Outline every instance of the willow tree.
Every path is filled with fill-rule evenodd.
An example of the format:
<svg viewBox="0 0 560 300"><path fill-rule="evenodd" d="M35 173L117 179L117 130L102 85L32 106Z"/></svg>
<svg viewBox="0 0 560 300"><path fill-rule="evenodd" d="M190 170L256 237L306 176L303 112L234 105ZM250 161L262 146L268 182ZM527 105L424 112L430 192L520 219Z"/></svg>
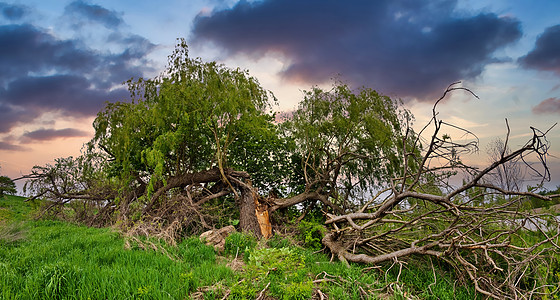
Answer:
<svg viewBox="0 0 560 300"><path fill-rule="evenodd" d="M187 45L182 39L169 59L168 67L161 75L151 79L129 80L128 85L132 100L107 104L94 121L95 136L87 145L87 154L103 157L103 164L97 164L98 169L105 175L104 181L113 184L113 193L105 194L101 202L106 207L113 207L116 213L112 214L125 223L148 224L153 228L171 228L167 233L178 232L195 223L200 227L211 228L210 218L219 218L215 212L207 213L203 210L218 199L230 208L239 208L239 219L241 229L259 234L260 230L255 211L258 203L256 188L277 189L282 177L277 174L285 169L276 167L285 156L270 109L275 99L270 93L262 88L257 80L243 70L231 69L219 64L189 58ZM38 168L32 178L44 178L51 168L42 169ZM77 193L66 195L51 193L53 199L72 199ZM37 185L52 189L52 184L36 181ZM78 192L91 194L92 188Z"/></svg>
<svg viewBox="0 0 560 300"><path fill-rule="evenodd" d="M287 135L294 144L294 156L299 158L294 167L295 171L292 189L298 192L294 197L276 200L272 210L306 201L305 206L312 206L319 202L331 212L340 213L354 209L376 191L385 187L391 177L396 176L399 167L403 162L399 154L403 147L403 137L408 134L409 138L414 136L413 131L407 132L407 126L412 120L412 114L402 107L399 102L368 88L353 90L343 83L336 81L331 90L325 90L316 87L304 93L304 98L299 107L282 126Z"/></svg>

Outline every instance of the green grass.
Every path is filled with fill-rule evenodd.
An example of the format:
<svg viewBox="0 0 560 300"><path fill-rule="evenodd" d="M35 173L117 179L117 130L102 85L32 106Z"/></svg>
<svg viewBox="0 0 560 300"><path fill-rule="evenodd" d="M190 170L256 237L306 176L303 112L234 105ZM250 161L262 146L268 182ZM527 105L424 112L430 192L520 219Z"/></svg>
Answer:
<svg viewBox="0 0 560 300"><path fill-rule="evenodd" d="M0 198L0 222L15 221L19 221L28 220L30 217L30 215L38 205L38 202L23 202L27 198L23 197L10 195L5 195L4 198Z"/></svg>
<svg viewBox="0 0 560 300"><path fill-rule="evenodd" d="M197 293L205 299L222 299L226 293L230 299L254 299L262 292L274 299L310 299L312 294L318 289L333 299L362 299L362 290L374 297L404 299L406 295L415 295L423 299L473 299L475 295L472 289L456 286L450 278L440 271L435 281L432 269L408 266L402 270L397 288L391 293L382 289L387 283L396 281L398 268L394 268L385 274L376 270L364 271L362 265L354 265L349 268L339 262L329 262L329 256L291 245L290 241L276 237L265 244L237 234L228 240L226 259L218 257L213 248L206 246L196 238L186 238L175 248L153 240L144 240L141 244L128 241L133 247L125 247L126 239L111 228L92 228L51 220L32 220L33 204L23 202L21 197L10 196L0 200L0 286L0 299L189 299ZM245 266L243 271L235 271L225 265L242 252ZM155 250L141 248L151 243L156 246Z"/></svg>

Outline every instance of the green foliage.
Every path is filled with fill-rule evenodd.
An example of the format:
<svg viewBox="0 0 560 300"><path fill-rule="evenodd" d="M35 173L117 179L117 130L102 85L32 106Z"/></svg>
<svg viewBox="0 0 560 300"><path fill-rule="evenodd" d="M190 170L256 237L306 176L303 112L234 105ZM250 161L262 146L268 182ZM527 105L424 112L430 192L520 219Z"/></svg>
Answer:
<svg viewBox="0 0 560 300"><path fill-rule="evenodd" d="M407 122L411 121L411 114L400 106L399 103L368 88L353 91L345 84L336 82L329 92L316 87L305 93L304 98L290 120L286 121L282 126L295 143L295 152L300 158L301 169L298 175L304 178L308 187L322 187L323 191L328 192L336 204L343 206L348 205L348 200L360 200L363 195L384 184L385 180L397 173L402 163L399 153L402 147L402 139Z"/></svg>
<svg viewBox="0 0 560 300"><path fill-rule="evenodd" d="M23 241L25 238L26 233L25 229L21 223L11 222L7 223L4 221L0 220L0 245L17 245L17 243Z"/></svg>
<svg viewBox="0 0 560 300"><path fill-rule="evenodd" d="M225 254L234 255L232 256L241 255L246 259L248 259L251 250L255 248L257 244L257 242L254 236L246 233L235 232L227 236L225 240L224 250Z"/></svg>
<svg viewBox="0 0 560 300"><path fill-rule="evenodd" d="M544 200L534 197L530 197L528 203L529 208L545 208L547 209L555 205L560 204L560 197L556 197L551 200L553 201L548 201ZM544 189L537 193L544 196L554 195L556 195L560 194L560 186L559 186L554 190L550 190ZM532 187L528 187L528 191L536 192L536 188Z"/></svg>
<svg viewBox="0 0 560 300"><path fill-rule="evenodd" d="M286 248L268 248L254 249L249 252L248 267L257 273L264 274L273 271L281 273L285 271L296 271L301 268L304 264L302 257L297 254L292 248L284 247Z"/></svg>
<svg viewBox="0 0 560 300"><path fill-rule="evenodd" d="M161 252L138 249L124 250L122 237L108 229L87 228L54 221L31 222L26 239L8 247L0 242L0 298L5 299L19 298L30 299L185 299L200 286L205 286L234 277L229 268L215 264L215 255L213 249L194 239L188 239L175 248L171 247L166 248L170 256L181 258L174 261Z"/></svg>
<svg viewBox="0 0 560 300"><path fill-rule="evenodd" d="M71 295L74 291L77 288L81 285L82 273L81 275L82 270L75 266L66 262L58 262L53 264L49 264L42 266L39 272L34 276L29 279L29 286L30 290L34 290L39 292L36 298L51 299L65 299L67 295Z"/></svg>
<svg viewBox="0 0 560 300"><path fill-rule="evenodd" d="M276 233L273 237L267 240L267 246L271 247L272 248L283 248L287 247L292 246L292 241L289 239L281 236L277 234Z"/></svg>
<svg viewBox="0 0 560 300"><path fill-rule="evenodd" d="M309 278L304 258L296 249L287 247L283 248L255 248L249 252L249 257L244 276L245 280L231 291L233 299L251 299L255 298L257 291L262 290L264 285L268 286L269 294L278 299L310 299L313 287L313 283Z"/></svg>
<svg viewBox="0 0 560 300"><path fill-rule="evenodd" d="M216 256L213 246L209 246L202 243L198 237L190 237L178 244L177 248L171 248L170 251L175 252L175 251L182 261L191 264L196 264L202 262L212 262L215 260Z"/></svg>
<svg viewBox="0 0 560 300"><path fill-rule="evenodd" d="M310 280L306 280L301 282L294 282L285 286L285 293L283 294L281 299L286 300L301 300L310 299L312 294L313 288L313 282Z"/></svg>
<svg viewBox="0 0 560 300"><path fill-rule="evenodd" d="M393 298L402 299L408 297L424 299L476 299L473 289L460 286L444 266L434 265L436 276L430 267L406 264L400 273L398 266L387 265L382 273L374 269L365 272L360 265L346 266L339 262L329 262L329 257L307 249L292 247L258 248L255 239L237 233L230 244L249 249L244 270L234 272L223 263L218 263L213 248L205 245L197 238L189 238L182 241L175 247L153 240L145 240L165 249L167 253L136 247L125 251L123 237L109 228L90 228L57 221L31 221L27 217L14 227L16 231L24 233L25 238L11 243L0 242L0 299L190 299L196 291L203 291L204 299L222 299L229 290L229 299L255 299L262 291L265 296L277 299L311 299L313 290L318 288L331 299L364 299L360 287L373 299L388 297L379 294L385 285L395 281L399 275L399 288L402 293L392 294ZM30 211L29 203L21 201L21 197L9 198L7 210ZM558 280L558 265L551 265L556 275L553 280ZM277 238L277 243L287 243L287 239ZM312 283L317 279L329 279L318 283ZM12 212L11 217L19 216Z"/></svg>
<svg viewBox="0 0 560 300"><path fill-rule="evenodd" d="M327 230L322 223L312 221L308 221L302 220L298 225L298 230L299 232L298 237L305 247L315 250L319 250L323 247L322 243L322 239Z"/></svg>
<svg viewBox="0 0 560 300"><path fill-rule="evenodd" d="M422 259L405 265L391 264L386 266L387 270L384 276L388 282L396 282L398 278L400 283L394 284L395 294L395 299L408 299L407 295L415 295L421 299L480 299L481 297L474 292L474 287L456 286L454 279L444 275L450 270L446 270L450 266L441 265L431 266L431 262Z"/></svg>
<svg viewBox="0 0 560 300"><path fill-rule="evenodd" d="M6 194L14 194L17 192L15 183L8 177L6 176L0 176L0 198L1 198Z"/></svg>
<svg viewBox="0 0 560 300"><path fill-rule="evenodd" d="M25 197L10 195L5 195L0 204L0 222L5 221L21 221L26 219L37 209L39 205L41 205L40 201L30 201L23 203L26 199Z"/></svg>
<svg viewBox="0 0 560 300"><path fill-rule="evenodd" d="M137 175L149 176L148 195L153 190L156 183L178 174L201 171L214 167L241 167L256 173L256 184L265 184L275 173L270 162L281 157L280 145L272 119L268 113L273 97L260 86L259 82L246 71L231 69L213 62L203 62L199 59L188 58L187 44L181 39L174 52L170 57L167 70L154 79L140 79L128 82L133 102L110 103L98 115L94 123L96 134L90 145L90 149L101 148L111 156L113 173L116 177L122 175L131 180Z"/></svg>

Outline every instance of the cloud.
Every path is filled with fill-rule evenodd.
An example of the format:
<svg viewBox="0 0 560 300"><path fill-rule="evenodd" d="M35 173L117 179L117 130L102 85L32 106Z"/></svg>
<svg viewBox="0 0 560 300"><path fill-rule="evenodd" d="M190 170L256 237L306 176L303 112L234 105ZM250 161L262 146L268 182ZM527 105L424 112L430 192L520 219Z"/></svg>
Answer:
<svg viewBox="0 0 560 300"><path fill-rule="evenodd" d="M104 102L111 100L118 101L127 99L128 93L124 88L109 91L92 87L92 82L81 76L75 75L51 75L53 76L35 77L22 77L10 83L5 92L0 94L0 97L6 104L23 106L27 108L42 111L63 111L78 116L90 116L94 115L101 109Z"/></svg>
<svg viewBox="0 0 560 300"><path fill-rule="evenodd" d="M61 72L76 72L83 73L96 68L104 60L99 55L90 50L80 48L75 40L58 40L48 32L29 24L21 25L8 25L0 26L0 42L3 46L0 49L0 81L5 81L15 77L26 75L30 72L37 73L54 71Z"/></svg>
<svg viewBox="0 0 560 300"><path fill-rule="evenodd" d="M24 147L7 142L3 141L0 141L0 150L9 151L23 151L27 149Z"/></svg>
<svg viewBox="0 0 560 300"><path fill-rule="evenodd" d="M0 134L9 132L15 124L28 122L37 116L29 110L25 112L23 108L19 109L9 104L0 102Z"/></svg>
<svg viewBox="0 0 560 300"><path fill-rule="evenodd" d="M519 63L526 68L535 69L545 71L550 71L554 72L558 75L560 75L560 24L546 28L544 32L538 37L535 44L535 48L531 50L528 54L520 58L519 59Z"/></svg>
<svg viewBox="0 0 560 300"><path fill-rule="evenodd" d="M533 107L532 112L535 114L560 114L560 98L549 98L540 102L537 106Z"/></svg>
<svg viewBox="0 0 560 300"><path fill-rule="evenodd" d="M58 39L51 31L26 23L0 26L0 80L0 133L8 133L16 126L32 123L46 113L53 112L74 117L84 117L93 116L102 108L105 101L122 101L128 99L129 94L121 83L133 77L141 77L147 71L151 72L150 62L147 56L156 46L141 36L121 32L117 30L110 32L115 36L114 41L121 48L123 52L112 52L87 47L85 41L78 39Z"/></svg>
<svg viewBox="0 0 560 300"><path fill-rule="evenodd" d="M423 98L439 94L448 84L457 80L471 79L481 74L487 64L497 62L493 55L495 51L518 40L521 36L521 26L518 20L489 13L481 13L475 16L455 13L456 1L446 0L433 1L393 0L374 1L362 0L348 2L331 0L266 0L253 2L241 1L231 8L215 11L208 15L200 14L194 21L192 40L196 45L209 42L222 47L230 54L264 55L268 52L279 52L288 58L289 65L281 74L285 79L302 81L314 84L327 81L338 74L355 85L365 85L390 94Z"/></svg>
<svg viewBox="0 0 560 300"><path fill-rule="evenodd" d="M30 132L26 132L23 136L23 140L28 143L34 141L45 141L57 139L61 138L84 137L91 135L84 131L79 130L72 128L66 128L64 129L40 129Z"/></svg>
<svg viewBox="0 0 560 300"><path fill-rule="evenodd" d="M65 11L66 15L74 16L76 22L74 25L81 28L84 24L84 19L90 23L97 23L102 25L108 28L112 28L120 26L124 23L122 18L117 12L109 10L101 6L97 5L88 4L83 1L75 1L66 6Z"/></svg>
<svg viewBox="0 0 560 300"><path fill-rule="evenodd" d="M30 10L27 6L10 4L2 2L0 2L0 15L4 17L4 18L12 21L16 21L21 19L30 12Z"/></svg>

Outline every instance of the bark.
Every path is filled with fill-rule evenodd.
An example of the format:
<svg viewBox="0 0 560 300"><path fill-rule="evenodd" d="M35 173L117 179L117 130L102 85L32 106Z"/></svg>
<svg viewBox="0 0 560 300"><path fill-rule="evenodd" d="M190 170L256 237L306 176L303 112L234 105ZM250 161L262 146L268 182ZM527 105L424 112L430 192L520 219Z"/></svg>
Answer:
<svg viewBox="0 0 560 300"><path fill-rule="evenodd" d="M221 171L217 168L213 168L211 169L202 171L194 173L183 174L171 177L167 180L167 184L157 189L157 190L151 198L150 202L144 209L143 213L149 212L156 201L162 194L171 189L179 187L183 187L191 184L198 183L219 182L222 178ZM248 174L246 172L242 172L230 170L226 170L228 175L233 176L244 178L248 177Z"/></svg>
<svg viewBox="0 0 560 300"><path fill-rule="evenodd" d="M254 188L250 184L243 183L235 180L241 192L240 199L240 227L241 231L253 234L258 237L262 237L263 236L256 213L257 210L256 201L257 194Z"/></svg>
<svg viewBox="0 0 560 300"><path fill-rule="evenodd" d="M337 213L341 213L344 211L340 207L328 200L328 196L315 191L310 192L305 192L294 196L289 198L279 199L274 199L274 205L270 207L269 212L270 213L274 212L275 210L283 208L292 206L303 202L309 200L317 200L330 207Z"/></svg>

